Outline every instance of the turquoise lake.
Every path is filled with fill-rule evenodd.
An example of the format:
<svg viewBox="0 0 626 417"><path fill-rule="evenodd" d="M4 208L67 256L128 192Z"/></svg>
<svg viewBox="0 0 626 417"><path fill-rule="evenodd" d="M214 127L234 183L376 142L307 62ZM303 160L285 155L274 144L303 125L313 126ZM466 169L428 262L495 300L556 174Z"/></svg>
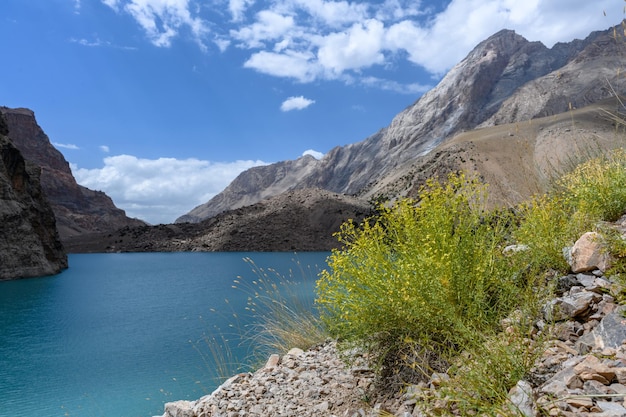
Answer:
<svg viewBox="0 0 626 417"><path fill-rule="evenodd" d="M305 299L313 300L316 274L326 266L327 252L309 253L181 253L87 254L69 255L70 268L57 276L0 282L0 417L55 417L60 416L147 417L163 414L163 403L182 399L193 400L211 392L219 383L214 357L231 353L235 361L242 361L255 348L237 339L253 318L246 314L246 301L251 292L233 287L233 281L239 277L244 288L260 277L244 258L250 258L258 268L272 269L292 282ZM211 349L216 346L222 350L216 355ZM217 344L206 341L218 340Z"/></svg>

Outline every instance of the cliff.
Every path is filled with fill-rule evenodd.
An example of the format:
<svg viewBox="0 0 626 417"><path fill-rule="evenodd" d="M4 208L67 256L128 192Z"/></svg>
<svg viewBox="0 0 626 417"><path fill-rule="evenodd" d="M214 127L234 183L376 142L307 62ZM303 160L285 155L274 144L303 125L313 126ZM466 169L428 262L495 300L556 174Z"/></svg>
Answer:
<svg viewBox="0 0 626 417"><path fill-rule="evenodd" d="M18 150L7 137L8 127L0 115L0 237L0 280L12 279L55 274L68 266L67 259L56 228L54 214L43 194L40 181L40 168L32 162L26 161Z"/></svg>
<svg viewBox="0 0 626 417"><path fill-rule="evenodd" d="M142 221L127 217L124 211L116 207L110 198L102 192L91 190L77 184L68 163L60 152L52 146L49 139L37 122L33 111L25 108L12 109L5 107L0 107L0 113L5 117L9 132L8 136L25 158L41 167L41 186L52 207L61 239L65 241L68 237L88 233L113 231L126 226L140 226L146 224Z"/></svg>

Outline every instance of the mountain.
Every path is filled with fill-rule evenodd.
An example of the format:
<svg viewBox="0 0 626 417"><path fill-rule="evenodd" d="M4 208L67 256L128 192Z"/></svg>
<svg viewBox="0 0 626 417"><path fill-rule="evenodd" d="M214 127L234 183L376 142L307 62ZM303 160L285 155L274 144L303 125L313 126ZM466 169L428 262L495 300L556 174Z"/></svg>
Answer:
<svg viewBox="0 0 626 417"><path fill-rule="evenodd" d="M198 223L185 223L166 225L134 227L126 227L112 233L102 233L72 237L65 243L69 252L118 252L221 251L327 251L340 246L333 234L339 231L341 224L350 219L358 223L373 214L371 207L368 203L360 199L318 189L303 189L290 191L264 200L258 203L223 213Z"/></svg>
<svg viewBox="0 0 626 417"><path fill-rule="evenodd" d="M0 237L0 280L12 279L55 274L68 266L67 259L56 228L54 214L43 194L40 182L40 168L33 163L24 159L19 151L7 137L8 127L0 114Z"/></svg>
<svg viewBox="0 0 626 417"><path fill-rule="evenodd" d="M138 226L146 224L139 220L127 217L124 211L116 207L110 198L102 192L91 190L77 184L72 174L68 163L63 156L50 142L48 137L37 123L33 110L22 108L13 109L5 107L0 107L0 112L6 120L9 132L8 136L26 159L41 167L41 186L52 207L61 239L65 241L69 237L86 233L112 231L125 226Z"/></svg>
<svg viewBox="0 0 626 417"><path fill-rule="evenodd" d="M436 148L443 145L457 134L477 128L506 123L514 123L538 117L558 114L611 97L614 91L624 91L626 81L620 74L625 62L625 42L621 32L612 29L591 33L586 39L556 44L551 49L538 42L530 42L510 30L500 31L479 44L458 64L449 71L439 84L394 118L389 126L360 142L333 149L320 160L307 157L249 169L238 176L226 189L206 203L180 217L176 222L199 221L224 211L254 203L289 190L315 187L339 193L359 195L365 198L374 198L391 189L381 189L381 184L393 177L399 178L407 174ZM452 148L445 151L454 158Z"/></svg>

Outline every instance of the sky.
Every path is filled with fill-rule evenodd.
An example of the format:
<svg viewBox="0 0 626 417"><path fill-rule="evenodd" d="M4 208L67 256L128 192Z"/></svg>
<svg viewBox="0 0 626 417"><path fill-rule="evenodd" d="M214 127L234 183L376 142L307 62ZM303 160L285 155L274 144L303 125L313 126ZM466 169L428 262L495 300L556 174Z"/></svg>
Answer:
<svg viewBox="0 0 626 417"><path fill-rule="evenodd" d="M389 124L393 117L431 88L478 43L501 29L512 29L530 41L541 41L547 46L586 37L591 31L606 29L624 19L625 0L368 0L2 0L0 31L3 46L0 68L0 106L32 108L39 124L68 161L79 184L105 192L129 215L153 224L169 223L220 192L242 171L254 166L311 155L320 158L334 147L361 141Z"/></svg>

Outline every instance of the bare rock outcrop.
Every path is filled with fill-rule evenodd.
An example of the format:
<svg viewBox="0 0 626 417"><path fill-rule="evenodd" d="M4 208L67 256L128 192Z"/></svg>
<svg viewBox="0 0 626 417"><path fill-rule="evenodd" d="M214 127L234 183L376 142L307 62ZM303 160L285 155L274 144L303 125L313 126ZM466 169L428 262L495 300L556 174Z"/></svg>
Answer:
<svg viewBox="0 0 626 417"><path fill-rule="evenodd" d="M25 160L19 151L6 136L8 128L0 114L0 280L4 280L55 274L68 266L66 256L57 231L53 212L42 192L40 182L40 168L35 164Z"/></svg>
<svg viewBox="0 0 626 417"><path fill-rule="evenodd" d="M623 30L609 31L591 33L585 42L585 48L565 65L527 83L513 95L505 100L496 113L484 122L481 126L489 126L506 123L512 123L562 113L594 103L626 91L626 80L623 75L626 52L626 43ZM557 44L554 48L564 48L567 44Z"/></svg>

